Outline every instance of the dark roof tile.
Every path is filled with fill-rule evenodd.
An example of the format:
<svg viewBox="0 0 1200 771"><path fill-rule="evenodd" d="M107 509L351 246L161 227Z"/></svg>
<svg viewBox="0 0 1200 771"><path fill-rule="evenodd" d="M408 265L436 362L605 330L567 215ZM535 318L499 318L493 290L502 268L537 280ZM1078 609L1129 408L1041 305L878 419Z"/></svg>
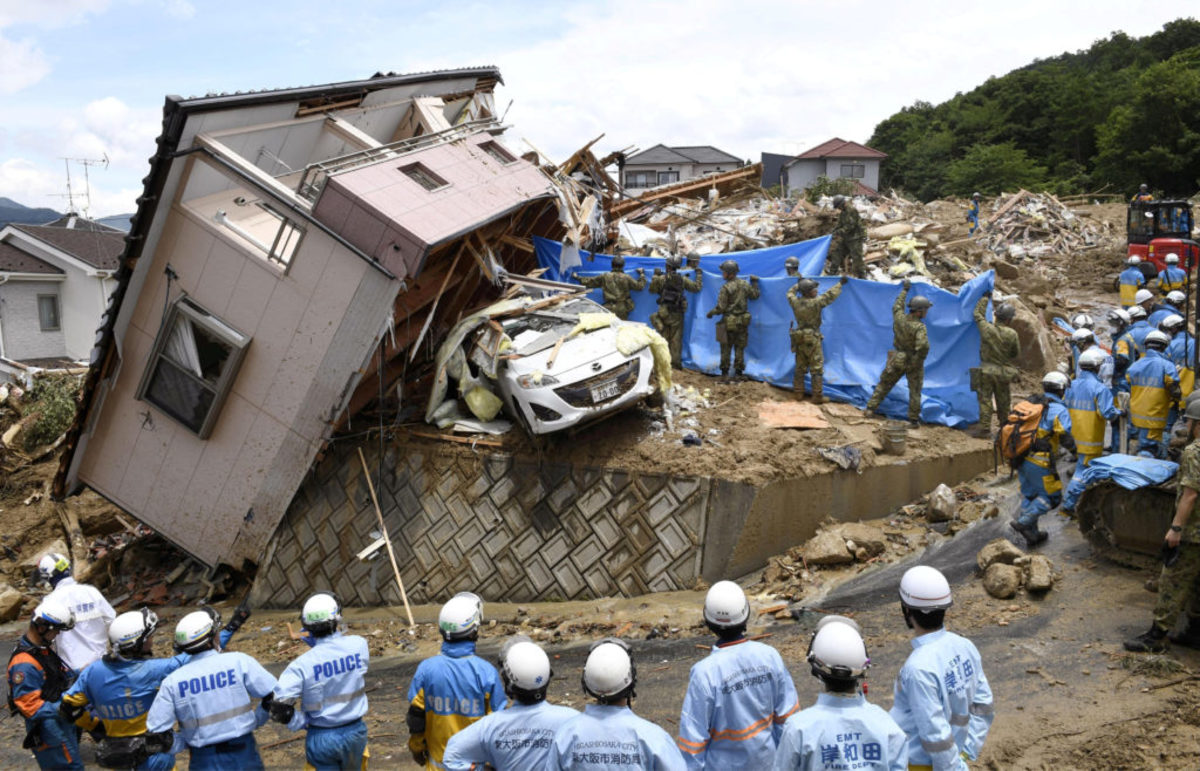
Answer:
<svg viewBox="0 0 1200 771"><path fill-rule="evenodd" d="M0 241L0 272L11 273L21 273L55 275L64 275L64 271L20 249L5 241Z"/></svg>
<svg viewBox="0 0 1200 771"><path fill-rule="evenodd" d="M125 234L110 228L99 229L69 228L61 226L47 226L13 225L12 227L75 257L93 267L102 270L115 270L119 264L119 258L125 247Z"/></svg>

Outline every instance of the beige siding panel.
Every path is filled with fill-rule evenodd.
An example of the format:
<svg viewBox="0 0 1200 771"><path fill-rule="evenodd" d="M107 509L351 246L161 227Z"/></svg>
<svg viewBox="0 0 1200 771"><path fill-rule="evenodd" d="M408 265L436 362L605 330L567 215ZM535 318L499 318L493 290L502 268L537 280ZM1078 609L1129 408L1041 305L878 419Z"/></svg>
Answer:
<svg viewBox="0 0 1200 771"><path fill-rule="evenodd" d="M224 317L232 295L237 285L243 266L248 259L254 259L222 239L218 239L210 250L202 271L197 279L190 283L194 286L189 292L195 301L217 316Z"/></svg>
<svg viewBox="0 0 1200 771"><path fill-rule="evenodd" d="M149 409L154 414L153 425L147 425L139 431L132 444L120 445L130 456L130 462L121 483L121 496L133 507L132 511L147 511L146 504L156 483L168 448L177 431L184 431L169 418L147 403L142 403L145 409Z"/></svg>
<svg viewBox="0 0 1200 771"><path fill-rule="evenodd" d="M200 464L207 443L186 431L177 430L166 449L162 465L155 477L155 483L145 506L145 511L164 521L176 521L188 511L189 503L186 493L190 482Z"/></svg>
<svg viewBox="0 0 1200 771"><path fill-rule="evenodd" d="M135 309L131 320L132 324L152 334L156 332L162 313L164 288L166 284L166 277L163 269L170 255L176 246L184 218L177 209L172 208L160 239L152 256L152 264L141 292L137 297ZM126 302L131 298L127 295Z"/></svg>
<svg viewBox="0 0 1200 771"><path fill-rule="evenodd" d="M268 472L252 503L255 516L251 522L242 522L230 560L233 567L240 567L243 558L259 562L268 541L282 519L292 498L302 482L319 446L307 441L294 431L287 431Z"/></svg>
<svg viewBox="0 0 1200 771"><path fill-rule="evenodd" d="M275 387L276 372L308 304L308 299L300 295L288 284L276 283L266 304L263 317L255 331L233 388L234 392L254 404L262 404L268 392Z"/></svg>
<svg viewBox="0 0 1200 771"><path fill-rule="evenodd" d="M265 312L266 307L275 286L280 280L279 273L267 264L249 260L244 263L240 277L230 297L227 308L222 316L223 320L245 334L253 337Z"/></svg>
<svg viewBox="0 0 1200 771"><path fill-rule="evenodd" d="M335 242L310 225L305 233L298 252L293 259L284 280L291 285L294 291L307 298L320 286L321 277L327 268L335 247Z"/></svg>

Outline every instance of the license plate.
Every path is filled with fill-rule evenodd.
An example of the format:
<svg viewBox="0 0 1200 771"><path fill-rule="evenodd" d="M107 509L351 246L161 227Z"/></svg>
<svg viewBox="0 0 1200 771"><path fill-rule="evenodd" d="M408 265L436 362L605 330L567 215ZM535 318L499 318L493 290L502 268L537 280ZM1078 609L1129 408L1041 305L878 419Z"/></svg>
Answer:
<svg viewBox="0 0 1200 771"><path fill-rule="evenodd" d="M594 403L599 403L618 396L620 391L619 384L615 379L606 383L591 388L591 396Z"/></svg>

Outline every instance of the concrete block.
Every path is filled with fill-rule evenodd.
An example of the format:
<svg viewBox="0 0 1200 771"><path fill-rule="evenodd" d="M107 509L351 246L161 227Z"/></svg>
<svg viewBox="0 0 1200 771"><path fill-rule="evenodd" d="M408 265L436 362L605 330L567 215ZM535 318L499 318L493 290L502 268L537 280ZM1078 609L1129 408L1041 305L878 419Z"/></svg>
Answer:
<svg viewBox="0 0 1200 771"><path fill-rule="evenodd" d="M524 570L530 581L534 589L539 595L552 585L554 584L554 576L546 566L545 562L540 558L539 554L523 562Z"/></svg>
<svg viewBox="0 0 1200 771"><path fill-rule="evenodd" d="M574 566L570 560L566 560L553 567L552 571L556 581L563 591L563 599L577 598L586 588L586 584L581 574Z"/></svg>
<svg viewBox="0 0 1200 771"><path fill-rule="evenodd" d="M515 491L516 487L515 481L511 478L506 477L497 480L489 490L488 495L491 500L498 508L502 508L509 500Z"/></svg>
<svg viewBox="0 0 1200 771"><path fill-rule="evenodd" d="M519 581L523 574L521 567L511 554L504 554L494 560L495 567L504 582L506 586L513 586Z"/></svg>
<svg viewBox="0 0 1200 771"><path fill-rule="evenodd" d="M578 545L571 551L570 560L579 571L585 571L594 564L603 556L605 549L598 537L592 536Z"/></svg>
<svg viewBox="0 0 1200 771"><path fill-rule="evenodd" d="M607 571L600 565L595 565L583 572L584 579L591 592L594 597L600 597L612 594L614 585Z"/></svg>
<svg viewBox="0 0 1200 771"><path fill-rule="evenodd" d="M662 546L656 546L639 559L639 567L641 574L647 583L665 572L669 566L670 561Z"/></svg>
<svg viewBox="0 0 1200 771"><path fill-rule="evenodd" d="M484 536L485 532L482 523L476 518L465 523L459 531L455 538L455 542L459 549L465 553L473 549L476 545Z"/></svg>
<svg viewBox="0 0 1200 771"><path fill-rule="evenodd" d="M601 512L589 519L589 525L598 538L604 549L609 549L621 538L621 532L610 514L606 512Z"/></svg>
<svg viewBox="0 0 1200 771"><path fill-rule="evenodd" d="M555 514L560 516L565 510L577 497L578 491L573 482L569 479L554 488L546 499L547 504Z"/></svg>
<svg viewBox="0 0 1200 771"><path fill-rule="evenodd" d="M491 485L490 481L485 475L481 474L474 478L473 482L469 482L464 492L469 501L474 501L486 494Z"/></svg>
<svg viewBox="0 0 1200 771"><path fill-rule="evenodd" d="M474 510L464 497L457 492L446 499L446 507L454 521L457 525L461 526L475 517Z"/></svg>
<svg viewBox="0 0 1200 771"><path fill-rule="evenodd" d="M523 535L519 537L513 546L512 551L516 558L523 562L527 560L540 548L542 541L537 532L532 530L527 530Z"/></svg>
<svg viewBox="0 0 1200 771"><path fill-rule="evenodd" d="M656 527L663 521L672 514L677 505L677 501L669 490L663 490L652 499L646 509L646 517L649 523L652 527Z"/></svg>
<svg viewBox="0 0 1200 771"><path fill-rule="evenodd" d="M446 546L452 539L457 529L456 524L452 517L445 517L440 520L435 522L433 527L428 534L428 538L435 547L442 548Z"/></svg>
<svg viewBox="0 0 1200 771"><path fill-rule="evenodd" d="M554 565L563 560L567 557L571 549L570 545L564 534L560 532L553 536L544 543L539 556L544 560L547 565Z"/></svg>
<svg viewBox="0 0 1200 771"><path fill-rule="evenodd" d="M489 557L494 558L503 550L508 546L512 539L506 527L502 523L484 537L482 547Z"/></svg>
<svg viewBox="0 0 1200 771"><path fill-rule="evenodd" d="M1045 592L1050 590L1054 584L1052 565L1049 559L1043 555L1038 554L1032 556L1026 566L1026 589L1031 592Z"/></svg>
<svg viewBox="0 0 1200 771"><path fill-rule="evenodd" d="M605 486L597 485L585 491L576 501L576 506L579 512L586 518L591 519L604 509L611 498L611 494Z"/></svg>
<svg viewBox="0 0 1200 771"><path fill-rule="evenodd" d="M667 520L657 527L657 532L660 544L664 547L673 560L692 547L692 543L679 526L674 520Z"/></svg>

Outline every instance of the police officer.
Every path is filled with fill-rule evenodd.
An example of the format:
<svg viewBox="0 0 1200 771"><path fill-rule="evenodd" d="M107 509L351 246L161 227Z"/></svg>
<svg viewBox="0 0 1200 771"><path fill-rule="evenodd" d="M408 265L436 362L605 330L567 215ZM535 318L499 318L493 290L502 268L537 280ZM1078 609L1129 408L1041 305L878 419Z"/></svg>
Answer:
<svg viewBox="0 0 1200 771"><path fill-rule="evenodd" d="M645 269L637 268L637 280L624 272L625 258L619 254L612 257L610 271L594 276L578 276L579 283L588 288L601 288L603 293L603 305L622 320L627 319L634 307L634 303L630 295L633 290L642 291L646 286Z"/></svg>
<svg viewBox="0 0 1200 771"><path fill-rule="evenodd" d="M776 771L809 770L836 768L887 769L891 771L904 771L907 767L907 736L887 712L867 701L860 684L871 664L858 627L854 620L841 616L825 616L818 625L810 641L807 658L812 674L822 682L823 690L814 705L789 718L784 726L772 768Z"/></svg>
<svg viewBox="0 0 1200 771"><path fill-rule="evenodd" d="M75 619L74 628L61 632L54 641L55 650L67 665L78 672L105 654L107 641L107 628L117 614L99 591L91 585L77 583L73 577L70 563L66 556L58 553L49 553L40 558L37 569L38 576L52 587L51 594L70 608Z"/></svg>
<svg viewBox="0 0 1200 771"><path fill-rule="evenodd" d="M1112 391L1099 380L1099 372L1105 361L1105 354L1097 345L1086 350L1080 357L1078 374L1068 389L1063 400L1070 416L1072 434L1075 442L1077 458L1076 474L1080 473L1093 460L1102 454L1105 430L1108 423L1119 418L1122 412L1115 406Z"/></svg>
<svg viewBox="0 0 1200 771"><path fill-rule="evenodd" d="M1130 388L1130 421L1135 428L1138 442L1138 454L1162 459L1166 458L1166 446L1162 439L1170 407L1182 398L1178 371L1165 354L1170 341L1165 333L1153 329L1144 339L1145 353L1137 362L1130 366L1125 376Z"/></svg>
<svg viewBox="0 0 1200 771"><path fill-rule="evenodd" d="M1059 505L1062 499L1062 484L1055 467L1055 461L1060 443L1069 450L1075 450L1070 413L1062 401L1069 383L1068 378L1060 372L1051 371L1042 378L1044 408L1032 441L1032 446L1019 467L1018 474L1022 499L1017 519L1010 522L1010 526L1023 536L1028 546L1032 547L1045 541L1049 536L1038 528L1038 518Z"/></svg>
<svg viewBox="0 0 1200 771"><path fill-rule="evenodd" d="M1072 335L1072 358L1074 365L1074 377L1079 378L1081 370L1080 363L1084 354L1090 351L1096 352L1100 357L1101 363L1096 375L1100 382L1111 391L1112 387L1114 364L1113 357L1097 343L1094 333L1088 328L1078 328Z"/></svg>
<svg viewBox="0 0 1200 771"><path fill-rule="evenodd" d="M975 192L972 196L968 209L966 218L970 225L968 235L972 237L979 227L981 196L980 192Z"/></svg>
<svg viewBox="0 0 1200 771"><path fill-rule="evenodd" d="M583 713L565 722L556 732L547 768L552 770L597 771L626 767L633 769L655 769L663 771L685 771L685 764L669 734L657 725L634 714L630 706L635 695L636 671L628 644L617 638L609 637L596 642L590 649L582 675L582 690L596 702L587 704Z"/></svg>
<svg viewBox="0 0 1200 771"><path fill-rule="evenodd" d="M1166 268L1158 273L1158 283L1160 291L1164 293L1185 289L1188 274L1182 269L1178 267L1180 260L1178 254L1169 253L1164 260Z"/></svg>
<svg viewBox="0 0 1200 771"><path fill-rule="evenodd" d="M865 237L865 230L857 209L847 197L839 195L833 198L833 206L840 212L832 234L832 243L826 264L826 275L834 275L846 272L860 278L865 278L865 264L863 258L863 244Z"/></svg>
<svg viewBox="0 0 1200 771"><path fill-rule="evenodd" d="M1175 365L1179 375L1181 393L1189 394L1195 389L1195 374L1193 369L1195 360L1195 341L1191 334L1187 332L1185 319L1181 316L1173 314L1164 319L1160 324L1160 329L1171 338L1166 354L1168 359Z"/></svg>
<svg viewBox="0 0 1200 771"><path fill-rule="evenodd" d="M1146 283L1146 279L1140 268L1141 258L1136 255L1130 255L1127 261L1127 266L1118 276L1120 303L1123 308L1128 308L1136 304L1135 295Z"/></svg>
<svg viewBox="0 0 1200 771"><path fill-rule="evenodd" d="M1019 340L1016 331L1009 326L1015 315L1015 307L1003 303L994 309L995 324L986 320L986 307L993 294L990 290L979 301L974 310L974 318L980 333L981 343L980 352L981 366L977 376L977 395L979 407L979 423L976 435L990 435L993 404L1001 422L1006 421L1010 408L1010 382L1018 375L1014 363L1020 352Z"/></svg>
<svg viewBox="0 0 1200 771"><path fill-rule="evenodd" d="M687 303L685 292L698 292L702 289L703 275L698 268L698 258L689 258L689 263L693 270L693 279L687 279L679 271L682 266L682 259L677 255L669 255L665 262L666 272L664 276L657 268L649 286L650 292L658 295L658 308L650 318L651 325L668 341L673 369L682 369L681 354L684 320Z"/></svg>
<svg viewBox="0 0 1200 771"><path fill-rule="evenodd" d="M438 625L443 641L440 654L420 662L408 691L409 706L406 721L410 735L408 746L416 762L430 769L440 768L449 738L491 712L501 710L507 702L498 674L491 664L475 655L476 642L482 621L482 600L472 593L462 592L451 598L439 611Z"/></svg>
<svg viewBox="0 0 1200 771"><path fill-rule="evenodd" d="M745 632L750 614L749 602L739 585L731 581L718 581L707 592L703 613L705 623L718 637L709 655L692 666L679 724L678 745L689 769L767 768L775 752L783 724L799 707L793 680L777 651L766 644L746 639Z"/></svg>
<svg viewBox="0 0 1200 771"><path fill-rule="evenodd" d="M930 566L920 565L906 571L900 583L901 608L906 624L913 634L911 652L894 683L894 702L890 715L908 736L908 761L912 766L967 771L967 761L975 761L982 749L994 717L993 699L977 648L971 641L944 628L945 611L953 604L950 588L942 572Z"/></svg>
<svg viewBox="0 0 1200 771"><path fill-rule="evenodd" d="M369 650L364 638L357 635L345 635L339 628L341 621L341 605L331 593L317 593L307 599L301 611L301 626L314 640L314 646L291 663L280 676L269 707L271 719L296 731L306 728L305 752L307 764L318 769L358 769L366 765L368 733L363 718L368 708L364 679L369 659Z"/></svg>
<svg viewBox="0 0 1200 771"><path fill-rule="evenodd" d="M256 660L242 652L219 652L218 626L221 617L213 608L207 608L183 616L176 626L174 647L177 652L192 654L191 660L165 678L149 709L146 725L148 743L156 748L166 745L177 751L185 744L189 749L191 769L263 769L253 731L268 720L270 700L276 681ZM178 737L172 734L176 722L179 726ZM263 704L255 706L253 699L263 699Z"/></svg>
<svg viewBox="0 0 1200 771"><path fill-rule="evenodd" d="M1183 315L1185 308L1186 296L1182 291L1174 290L1166 294L1162 302L1156 304L1148 311L1147 324L1153 328L1158 329L1165 318L1171 315Z"/></svg>
<svg viewBox="0 0 1200 771"><path fill-rule="evenodd" d="M24 716L26 732L23 747L32 751L40 769L82 769L75 727L59 713L60 697L74 681L76 674L51 647L57 635L72 628L74 620L71 610L61 599L47 595L34 611L26 631L12 651L7 667L9 709Z"/></svg>
<svg viewBox="0 0 1200 771"><path fill-rule="evenodd" d="M1200 431L1200 400L1193 400L1185 409L1188 443L1181 453L1176 483L1175 511L1172 522L1164 536L1163 550L1165 558L1158 583L1158 592L1151 626L1147 632L1124 643L1125 649L1135 652L1162 652L1166 650L1168 635L1174 628L1180 614L1186 609L1187 624L1183 633L1169 639L1173 642L1194 648L1200 648L1200 517L1193 514L1200 491Z"/></svg>
<svg viewBox="0 0 1200 771"><path fill-rule="evenodd" d="M158 618L148 607L117 615L108 628L109 653L85 669L63 697L60 711L66 719L102 736L98 743L97 762L104 767L123 768L135 767L140 771L168 771L175 767L175 758L169 751L172 742L163 742L160 737L148 737L146 729L148 711L164 678L191 660L192 654L182 652L171 658L152 658L153 638L158 626ZM218 636L222 649L250 615L248 608L240 607Z"/></svg>
<svg viewBox="0 0 1200 771"><path fill-rule="evenodd" d="M717 339L720 346L720 371L723 378L728 376L731 348L733 353L735 374L739 379L743 376L745 365L744 353L748 340L748 331L751 319L747 302L760 298L759 278L751 274L749 283L737 277L740 269L735 260L726 260L719 265L725 282L719 291L717 305L706 314L708 318L722 314L722 320L717 323Z"/></svg>
<svg viewBox="0 0 1200 771"><path fill-rule="evenodd" d="M849 277L843 275L834 286L821 295L817 295L818 283L810 278L801 278L787 293L787 298L795 316L796 328L790 332L791 348L795 355L795 366L793 380L794 393L802 398L805 392L804 385L805 374L811 369L813 402L817 404L825 403L823 392L823 365L824 361L822 345L823 337L820 331L822 310L838 298Z"/></svg>
<svg viewBox="0 0 1200 771"><path fill-rule="evenodd" d="M905 314L905 301L911 288L911 281L904 279L902 288L893 305L893 322L894 342L879 381L866 406L868 412L876 411L882 401L902 375L906 377L909 391L908 419L911 426L916 427L919 421L925 359L929 351L929 343L924 318L932 302L924 296L914 296L908 306L908 315Z"/></svg>
<svg viewBox="0 0 1200 771"><path fill-rule="evenodd" d="M508 708L489 715L450 737L442 764L451 771L467 771L478 768L513 769L543 769L549 761L555 732L567 721L579 715L575 709L546 702L546 693L553 674L550 661L544 650L524 635L516 635L505 643L500 656L500 673L509 702Z"/></svg>

